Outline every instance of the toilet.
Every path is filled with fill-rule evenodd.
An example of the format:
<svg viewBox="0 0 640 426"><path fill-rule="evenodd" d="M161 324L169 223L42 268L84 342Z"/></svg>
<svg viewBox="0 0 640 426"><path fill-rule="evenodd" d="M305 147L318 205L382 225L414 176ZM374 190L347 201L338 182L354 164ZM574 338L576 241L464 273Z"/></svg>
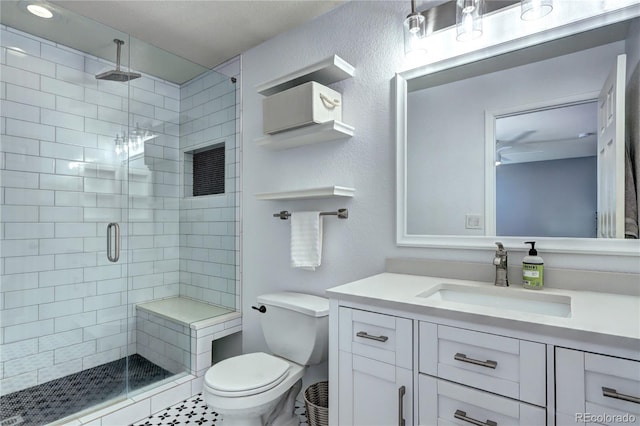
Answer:
<svg viewBox="0 0 640 426"><path fill-rule="evenodd" d="M222 416L225 426L298 426L298 420L294 413L295 399L302 387L302 379L306 366L318 364L326 360L328 352L328 325L329 303L328 299L312 295L292 292L280 292L259 296L261 325L266 342L272 354L260 352L244 354L224 360L212 366L205 374L203 392L205 401L210 408Z"/></svg>

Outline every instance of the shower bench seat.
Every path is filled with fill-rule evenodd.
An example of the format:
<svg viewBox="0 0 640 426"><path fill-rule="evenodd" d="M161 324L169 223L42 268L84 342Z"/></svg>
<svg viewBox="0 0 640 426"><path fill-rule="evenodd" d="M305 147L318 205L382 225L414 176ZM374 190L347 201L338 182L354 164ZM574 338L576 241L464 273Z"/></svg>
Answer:
<svg viewBox="0 0 640 426"><path fill-rule="evenodd" d="M212 363L212 342L241 331L242 327L240 312L182 297L174 297L136 305L136 352L150 361L174 373L187 372L197 377L203 376Z"/></svg>

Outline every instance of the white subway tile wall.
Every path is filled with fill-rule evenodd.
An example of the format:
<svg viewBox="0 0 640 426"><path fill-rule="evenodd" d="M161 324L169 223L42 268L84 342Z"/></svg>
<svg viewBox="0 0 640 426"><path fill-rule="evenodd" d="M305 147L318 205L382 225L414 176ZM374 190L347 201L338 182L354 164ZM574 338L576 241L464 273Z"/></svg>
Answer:
<svg viewBox="0 0 640 426"><path fill-rule="evenodd" d="M114 64L5 26L0 26L0 100L1 238L0 266L1 272L0 391L3 395L121 358L136 350L135 303L177 296L188 297L234 309L239 305L239 147L237 141L239 130L239 84L231 84L229 77L241 75L239 58L229 61L220 69L227 77L212 70L181 86L145 75L131 82L131 98L126 84L95 79L94 74L113 68ZM183 151L211 142L225 142L227 159L226 194L195 199L184 195L180 170ZM159 136L145 143L144 155L126 164L115 153L114 138L138 124ZM123 238L120 264L109 263L106 258L106 224L120 221Z"/></svg>
<svg viewBox="0 0 640 426"><path fill-rule="evenodd" d="M148 360L161 367L173 373L177 373L186 371L190 372L190 347L191 331L189 327L166 319L148 312L138 310L136 314L137 322L137 352Z"/></svg>
<svg viewBox="0 0 640 426"><path fill-rule="evenodd" d="M0 76L2 82L0 151L2 208L1 214L2 249L0 263L2 268L0 354L0 388L3 395L126 356L135 346L135 303L179 295L179 173L178 138L175 126L179 121L180 87L145 75L134 86L129 104L127 84L96 80L93 74L112 68L113 64L1 25L2 60ZM114 151L114 137L126 131L129 123L149 129L159 136L147 142L144 158L131 162L128 169ZM106 260L106 224L121 221L123 248L119 265Z"/></svg>
<svg viewBox="0 0 640 426"><path fill-rule="evenodd" d="M180 151L170 154L181 156L183 171L180 204L180 295L233 309L239 308L240 277L236 268L239 258L239 246L235 236L239 234L239 145L238 141L239 127L238 116L239 82L233 83L230 78L238 79L240 72L240 59L235 58L214 71L207 72L180 87ZM191 192L192 182L192 165L188 152L224 142L225 146L225 194L193 197Z"/></svg>

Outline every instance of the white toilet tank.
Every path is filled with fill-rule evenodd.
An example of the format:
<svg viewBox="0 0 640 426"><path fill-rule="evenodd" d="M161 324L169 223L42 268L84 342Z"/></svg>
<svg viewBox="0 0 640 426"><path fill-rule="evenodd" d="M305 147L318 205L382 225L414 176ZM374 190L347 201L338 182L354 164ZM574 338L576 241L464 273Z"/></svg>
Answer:
<svg viewBox="0 0 640 426"><path fill-rule="evenodd" d="M257 298L258 303L266 307L266 312L261 314L261 321L263 332L266 342L273 354L289 360L301 365L311 365L318 364L327 359L328 349L328 325L329 303L328 299L312 295L292 292L281 292L262 295Z"/></svg>

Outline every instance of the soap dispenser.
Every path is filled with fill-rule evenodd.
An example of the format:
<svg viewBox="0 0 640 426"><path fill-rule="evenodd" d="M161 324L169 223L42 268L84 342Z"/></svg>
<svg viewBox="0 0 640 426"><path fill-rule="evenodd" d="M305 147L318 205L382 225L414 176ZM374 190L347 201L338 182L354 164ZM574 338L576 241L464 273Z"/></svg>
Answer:
<svg viewBox="0 0 640 426"><path fill-rule="evenodd" d="M522 266L523 276L523 287L526 288L539 290L543 288L544 264L542 257L538 256L537 250L535 248L535 241L524 242L531 245L528 255L524 257Z"/></svg>

